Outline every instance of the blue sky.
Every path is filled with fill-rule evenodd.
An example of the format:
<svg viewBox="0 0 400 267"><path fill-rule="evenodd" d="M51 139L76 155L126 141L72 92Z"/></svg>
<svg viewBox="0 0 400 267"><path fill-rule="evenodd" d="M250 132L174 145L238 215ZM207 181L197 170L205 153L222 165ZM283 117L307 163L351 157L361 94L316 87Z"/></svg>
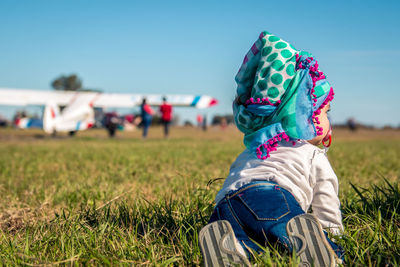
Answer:
<svg viewBox="0 0 400 267"><path fill-rule="evenodd" d="M314 54L335 90L336 95L331 110L333 123L341 123L351 116L360 122L382 126L388 124L400 126L400 106L398 102L400 91L397 66L400 61L400 1L331 1L327 3L320 1L166 1L36 0L1 0L0 5L0 87L49 90L51 81L59 75L76 73L82 78L84 87L101 89L106 92L137 93L204 94L216 97L220 102L217 107L206 110L175 109L182 119L194 119L197 113L208 114L209 118L214 114L230 114L236 86L234 78L245 55L262 30L268 30L294 45L298 49L305 50ZM4 108L0 108L0 114L10 113Z"/></svg>

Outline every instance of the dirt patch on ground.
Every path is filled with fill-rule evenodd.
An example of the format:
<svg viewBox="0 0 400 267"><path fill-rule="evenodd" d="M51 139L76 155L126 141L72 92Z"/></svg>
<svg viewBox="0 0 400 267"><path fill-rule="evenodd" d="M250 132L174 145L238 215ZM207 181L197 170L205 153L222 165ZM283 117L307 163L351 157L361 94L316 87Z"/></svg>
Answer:
<svg viewBox="0 0 400 267"><path fill-rule="evenodd" d="M16 232L36 223L38 221L50 219L49 214L54 217L54 212L49 212L49 206L46 202L37 208L32 208L28 207L20 208L17 207L9 208L1 212L0 213L0 229L7 232Z"/></svg>

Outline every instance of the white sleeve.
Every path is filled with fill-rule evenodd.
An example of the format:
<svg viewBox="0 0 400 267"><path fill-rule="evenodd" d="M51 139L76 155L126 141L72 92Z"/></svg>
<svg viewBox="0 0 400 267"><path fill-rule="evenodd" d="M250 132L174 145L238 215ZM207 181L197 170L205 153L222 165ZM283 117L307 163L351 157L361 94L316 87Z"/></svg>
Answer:
<svg viewBox="0 0 400 267"><path fill-rule="evenodd" d="M318 218L323 228L335 234L339 234L343 231L342 218L340 208L340 202L338 196L338 180L325 154L321 152L320 153L316 153L312 161L311 175L312 180L316 182L313 187L313 197L311 205L312 205L313 214Z"/></svg>

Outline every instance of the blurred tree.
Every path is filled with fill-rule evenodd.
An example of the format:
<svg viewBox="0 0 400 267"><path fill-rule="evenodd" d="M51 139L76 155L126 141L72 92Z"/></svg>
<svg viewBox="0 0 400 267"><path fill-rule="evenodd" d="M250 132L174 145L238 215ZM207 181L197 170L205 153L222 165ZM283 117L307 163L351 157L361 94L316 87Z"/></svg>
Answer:
<svg viewBox="0 0 400 267"><path fill-rule="evenodd" d="M76 74L72 74L68 76L62 75L60 76L54 80L53 80L51 84L52 86L55 90L74 91L80 90L82 87L82 81Z"/></svg>

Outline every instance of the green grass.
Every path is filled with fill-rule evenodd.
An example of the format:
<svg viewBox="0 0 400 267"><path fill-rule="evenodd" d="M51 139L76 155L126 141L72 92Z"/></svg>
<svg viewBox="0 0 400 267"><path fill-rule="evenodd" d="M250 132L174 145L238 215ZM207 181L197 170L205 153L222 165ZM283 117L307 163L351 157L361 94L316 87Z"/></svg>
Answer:
<svg viewBox="0 0 400 267"><path fill-rule="evenodd" d="M118 139L110 140L103 131L89 131L81 133L73 139L63 136L53 139L35 131L22 132L8 129L0 131L0 226L0 262L5 265L40 266L57 265L196 266L201 265L202 259L198 243L198 231L206 224L213 207L213 200L223 181L218 180L208 186L208 180L228 175L230 164L243 149L240 132L232 130L211 129L206 133L193 129L173 129L170 140L163 140L160 128L151 129L149 140L141 141L139 132L119 133ZM371 266L400 265L400 191L398 182L400 169L400 132L361 132L352 135L345 131L338 131L328 156L339 179L345 234L338 242L346 249L346 261L349 266ZM271 247L254 261L260 266L296 266L296 259L290 255L280 254Z"/></svg>

